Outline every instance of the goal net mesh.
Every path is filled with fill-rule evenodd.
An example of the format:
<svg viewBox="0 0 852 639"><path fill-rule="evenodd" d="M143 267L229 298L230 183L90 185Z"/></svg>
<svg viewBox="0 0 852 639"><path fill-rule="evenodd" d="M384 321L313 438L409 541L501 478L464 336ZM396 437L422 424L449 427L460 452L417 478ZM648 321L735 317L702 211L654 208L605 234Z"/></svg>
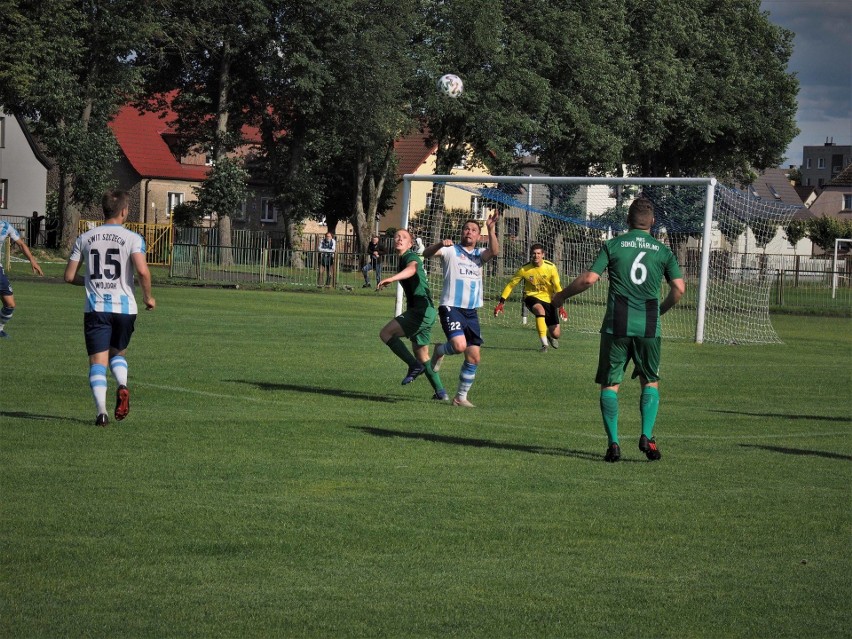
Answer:
<svg viewBox="0 0 852 639"><path fill-rule="evenodd" d="M517 182L483 183L411 181L407 226L428 245L446 238L458 241L464 221L474 218L483 225L483 247L488 239L484 220L495 211L501 214L496 230L501 244L499 257L489 262L483 274L485 305L480 314L480 322L534 327L534 321L527 322L521 283L511 294L503 315L495 319L491 312L508 280L528 259L531 244L542 244L546 259L556 264L563 287L591 264L605 240L627 231L625 219L629 204L640 195L654 201L656 221L651 233L669 246L677 257L688 288L679 304L662 318L665 338L695 339L705 213L708 191L707 184L683 185L590 181L565 184L527 184L520 177ZM775 275L765 247L780 234L798 208L760 200L738 190L715 185L703 340L720 343L780 343L769 317L769 301ZM569 316L562 329L584 332L598 332L606 305L607 284L605 272L602 282L566 303ZM438 261L425 260L431 286L437 300L442 284ZM661 293L664 297L668 289L664 282Z"/></svg>

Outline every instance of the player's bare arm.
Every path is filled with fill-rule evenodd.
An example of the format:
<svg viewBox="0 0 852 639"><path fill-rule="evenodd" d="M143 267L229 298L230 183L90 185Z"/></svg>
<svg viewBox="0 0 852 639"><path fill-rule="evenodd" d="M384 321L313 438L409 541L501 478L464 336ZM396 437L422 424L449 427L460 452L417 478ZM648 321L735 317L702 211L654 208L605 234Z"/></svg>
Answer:
<svg viewBox="0 0 852 639"><path fill-rule="evenodd" d="M152 295L152 284L150 271L148 267L145 255L142 253L133 253L131 257L136 275L138 281L142 290L143 296L143 300L147 310L154 310L156 306L156 301Z"/></svg>
<svg viewBox="0 0 852 639"><path fill-rule="evenodd" d="M380 290L385 287L394 282L404 280L414 276L417 271L417 262L410 262L402 271L390 277L384 279L379 282L375 290Z"/></svg>
<svg viewBox="0 0 852 639"><path fill-rule="evenodd" d="M685 282L682 278L672 279L669 283L670 290L660 307L660 315L664 314L674 306L681 298L685 292Z"/></svg>
<svg viewBox="0 0 852 639"><path fill-rule="evenodd" d="M565 288L553 296L552 303L556 306L560 306L568 299L585 291L599 281L600 277L598 274L591 271L585 271L576 278Z"/></svg>
<svg viewBox="0 0 852 639"><path fill-rule="evenodd" d="M499 217L499 211L494 211L488 218L486 221L486 225L488 232L489 239L488 248L482 253L482 261L486 262L499 255L500 248L499 241L496 232L496 223Z"/></svg>
<svg viewBox="0 0 852 639"><path fill-rule="evenodd" d="M44 275L42 270L36 259L35 259L26 243L23 240L19 239L16 243L30 263L32 268L32 271L40 276Z"/></svg>
<svg viewBox="0 0 852 639"><path fill-rule="evenodd" d="M66 266L66 269L64 275L64 281L72 285L83 286L85 282L83 276L78 274L81 262L76 260L69 260Z"/></svg>

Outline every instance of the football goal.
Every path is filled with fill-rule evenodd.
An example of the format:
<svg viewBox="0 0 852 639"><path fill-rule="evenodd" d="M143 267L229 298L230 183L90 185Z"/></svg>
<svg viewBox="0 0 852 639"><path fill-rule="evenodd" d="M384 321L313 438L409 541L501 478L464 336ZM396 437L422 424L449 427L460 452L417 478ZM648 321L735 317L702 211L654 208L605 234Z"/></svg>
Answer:
<svg viewBox="0 0 852 639"><path fill-rule="evenodd" d="M521 291L515 289L503 315L495 319L490 311L507 281L529 258L530 246L541 243L546 258L556 265L564 286L591 264L604 241L626 231L626 213L631 202L641 195L654 201L656 222L651 232L670 247L676 255L687 283L687 292L681 302L662 319L664 337L723 343L776 343L781 342L770 321L769 302L775 273L765 248L789 222L797 207L764 201L752 195L720 185L714 178L601 178L576 177L404 175L401 225L421 237L426 245L445 238L458 239L465 220L476 219L483 225L483 241L487 239L483 221L494 211L501 213L497 231L501 246L499 257L488 264L484 277L485 307L479 316L483 323L526 323ZM607 285L604 281L566 304L569 317L563 329L585 332L598 332L606 302ZM438 297L441 285L441 270L427 259L426 266L434 296ZM401 311L401 290L397 297L397 311Z"/></svg>

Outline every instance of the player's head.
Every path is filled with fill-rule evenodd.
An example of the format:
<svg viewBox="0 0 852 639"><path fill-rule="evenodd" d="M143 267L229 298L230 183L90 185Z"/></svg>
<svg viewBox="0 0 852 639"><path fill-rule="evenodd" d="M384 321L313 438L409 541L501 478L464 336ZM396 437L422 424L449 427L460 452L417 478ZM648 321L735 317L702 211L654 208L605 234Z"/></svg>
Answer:
<svg viewBox="0 0 852 639"><path fill-rule="evenodd" d="M398 229L394 235L394 245L398 253L401 254L411 248L413 244L413 239L411 233L405 229Z"/></svg>
<svg viewBox="0 0 852 639"><path fill-rule="evenodd" d="M111 190L106 192L102 198L102 208L105 219L111 219L119 217L120 214L128 209L129 195L126 191L120 190Z"/></svg>
<svg viewBox="0 0 852 639"><path fill-rule="evenodd" d="M478 221L469 218L463 225L461 235L461 245L466 248L471 248L475 246L479 240L481 235L481 227Z"/></svg>
<svg viewBox="0 0 852 639"><path fill-rule="evenodd" d="M329 240L333 238L333 236L331 232L327 232L325 235L325 239L327 239Z"/></svg>
<svg viewBox="0 0 852 639"><path fill-rule="evenodd" d="M378 235L374 235L371 239L372 242L378 244L380 239Z"/></svg>
<svg viewBox="0 0 852 639"><path fill-rule="evenodd" d="M539 243L536 243L530 246L530 260L535 266L539 266L543 263L544 259L544 249L543 245Z"/></svg>
<svg viewBox="0 0 852 639"><path fill-rule="evenodd" d="M654 222L654 210L652 202L648 198L640 197L633 201L629 207L627 219L628 225L631 229L649 230Z"/></svg>

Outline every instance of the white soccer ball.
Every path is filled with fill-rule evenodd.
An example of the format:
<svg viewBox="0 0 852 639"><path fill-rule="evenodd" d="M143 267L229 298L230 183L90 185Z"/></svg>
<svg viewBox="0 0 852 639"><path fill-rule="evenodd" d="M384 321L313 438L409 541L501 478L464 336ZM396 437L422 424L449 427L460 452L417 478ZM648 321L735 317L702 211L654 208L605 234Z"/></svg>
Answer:
<svg viewBox="0 0 852 639"><path fill-rule="evenodd" d="M438 80L437 84L440 91L451 98L457 98L463 93L463 82L461 78L454 74L445 74Z"/></svg>

